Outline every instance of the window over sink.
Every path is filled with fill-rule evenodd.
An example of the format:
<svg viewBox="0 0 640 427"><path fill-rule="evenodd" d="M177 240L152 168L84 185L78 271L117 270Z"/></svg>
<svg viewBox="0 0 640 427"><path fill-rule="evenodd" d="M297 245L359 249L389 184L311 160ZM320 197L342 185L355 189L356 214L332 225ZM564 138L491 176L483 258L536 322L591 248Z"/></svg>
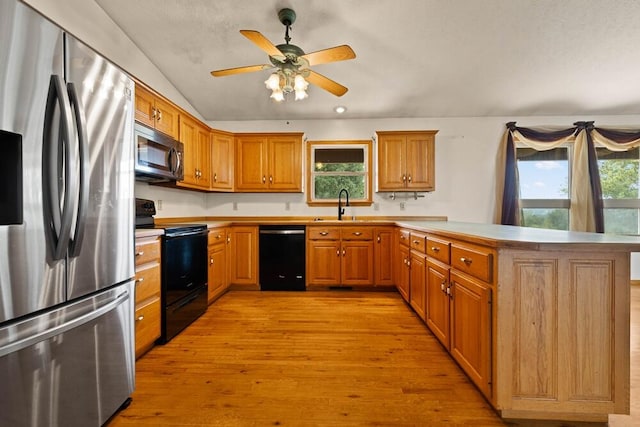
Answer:
<svg viewBox="0 0 640 427"><path fill-rule="evenodd" d="M371 140L355 140L353 141L309 141L307 148L307 165L309 165L307 173L307 204L312 205L335 205L338 200L338 192L345 187L349 193L350 205L370 205L372 201L371 157L372 153Z"/></svg>

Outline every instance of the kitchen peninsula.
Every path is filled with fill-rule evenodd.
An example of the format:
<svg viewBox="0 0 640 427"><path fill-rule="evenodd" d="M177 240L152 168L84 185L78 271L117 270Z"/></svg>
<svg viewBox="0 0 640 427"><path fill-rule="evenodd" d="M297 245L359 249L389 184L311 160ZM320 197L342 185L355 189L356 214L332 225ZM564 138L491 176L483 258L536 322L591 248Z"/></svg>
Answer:
<svg viewBox="0 0 640 427"><path fill-rule="evenodd" d="M394 234L391 262L395 284L400 291L405 267L411 270L408 291L403 296L496 410L506 419L541 419L604 422L610 413L629 413L629 319L630 253L640 251L640 240L635 237L536 229L496 225L440 221L420 221L398 219L349 221L267 218L199 218L211 227L226 226L230 227L289 221L316 227L390 227Z"/></svg>

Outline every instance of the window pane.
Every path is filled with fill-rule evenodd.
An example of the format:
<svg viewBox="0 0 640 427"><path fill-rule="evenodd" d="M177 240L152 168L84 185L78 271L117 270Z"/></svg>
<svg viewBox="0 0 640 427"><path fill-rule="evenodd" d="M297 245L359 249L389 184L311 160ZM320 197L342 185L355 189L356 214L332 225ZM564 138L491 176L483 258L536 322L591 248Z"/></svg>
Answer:
<svg viewBox="0 0 640 427"><path fill-rule="evenodd" d="M314 175L314 199L328 200L337 200L339 191L343 188L346 188L349 193L350 200L362 199L366 199L365 190L365 176L324 176Z"/></svg>
<svg viewBox="0 0 640 427"><path fill-rule="evenodd" d="M612 209L608 208L604 210L604 216L605 230L607 233L626 234L639 235L639 209Z"/></svg>
<svg viewBox="0 0 640 427"><path fill-rule="evenodd" d="M569 209L523 209L523 225L527 227L542 228L564 230L569 230Z"/></svg>
<svg viewBox="0 0 640 427"><path fill-rule="evenodd" d="M624 152L612 152L604 148L597 148L598 163L603 197L605 199L637 199L639 195L638 192L640 175L639 170L639 149L637 148Z"/></svg>
<svg viewBox="0 0 640 427"><path fill-rule="evenodd" d="M561 147L550 150L544 151L538 151L526 148L517 148L517 166L519 175L520 187L520 197L523 199L565 199L569 198L569 173L568 152L567 147Z"/></svg>
<svg viewBox="0 0 640 427"><path fill-rule="evenodd" d="M364 148L318 148L314 150L314 171L319 172L334 172L338 171L355 172L363 172L365 169L365 152Z"/></svg>

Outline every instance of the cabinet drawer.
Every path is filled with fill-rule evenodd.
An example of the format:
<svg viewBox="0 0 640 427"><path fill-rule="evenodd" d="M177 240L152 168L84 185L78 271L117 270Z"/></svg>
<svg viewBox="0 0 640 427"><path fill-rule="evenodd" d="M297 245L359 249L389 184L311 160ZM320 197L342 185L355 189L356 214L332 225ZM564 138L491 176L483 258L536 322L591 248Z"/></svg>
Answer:
<svg viewBox="0 0 640 427"><path fill-rule="evenodd" d="M429 257L436 259L446 264L450 264L450 242L436 238L431 236L427 236L426 248L426 252Z"/></svg>
<svg viewBox="0 0 640 427"><path fill-rule="evenodd" d="M451 266L456 269L471 275L490 284L492 280L492 269L493 255L490 250L479 247L463 245L456 243L452 243L451 248Z"/></svg>
<svg viewBox="0 0 640 427"><path fill-rule="evenodd" d="M306 234L307 232L307 238L311 240L340 240L340 229L337 227L307 227Z"/></svg>
<svg viewBox="0 0 640 427"><path fill-rule="evenodd" d="M211 246L217 244L226 242L226 229L222 228L211 228L213 229L209 229L208 240L208 245Z"/></svg>
<svg viewBox="0 0 640 427"><path fill-rule="evenodd" d="M343 227L341 231L341 236L343 240L373 240L373 227Z"/></svg>
<svg viewBox="0 0 640 427"><path fill-rule="evenodd" d="M135 265L139 265L160 259L160 242L158 238L154 240L146 241L136 241L135 248Z"/></svg>
<svg viewBox="0 0 640 427"><path fill-rule="evenodd" d="M410 234L409 230L400 229L402 230L398 230L398 237L400 245L409 246L410 238Z"/></svg>
<svg viewBox="0 0 640 427"><path fill-rule="evenodd" d="M160 337L161 331L160 319L161 311L160 298L157 298L142 306L138 306L135 311L135 339L136 357L140 356L141 352L152 346L156 339Z"/></svg>
<svg viewBox="0 0 640 427"><path fill-rule="evenodd" d="M427 236L423 233L412 231L411 230L409 240L410 238L410 246L411 248L423 253L426 253L426 242Z"/></svg>
<svg viewBox="0 0 640 427"><path fill-rule="evenodd" d="M135 277L135 300L137 304L154 296L160 296L160 279L161 269L159 263L149 264L148 268L137 269Z"/></svg>

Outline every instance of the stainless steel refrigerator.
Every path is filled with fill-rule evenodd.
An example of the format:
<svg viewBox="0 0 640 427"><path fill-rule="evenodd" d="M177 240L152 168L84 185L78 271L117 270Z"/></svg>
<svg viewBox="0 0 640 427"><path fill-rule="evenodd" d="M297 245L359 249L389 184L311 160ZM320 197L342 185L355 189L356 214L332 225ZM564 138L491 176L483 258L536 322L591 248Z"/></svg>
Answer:
<svg viewBox="0 0 640 427"><path fill-rule="evenodd" d="M3 0L0 4L0 171L0 426L81 426L102 425L127 401L133 390L135 372L133 310L134 243L133 82L121 70L17 0Z"/></svg>

